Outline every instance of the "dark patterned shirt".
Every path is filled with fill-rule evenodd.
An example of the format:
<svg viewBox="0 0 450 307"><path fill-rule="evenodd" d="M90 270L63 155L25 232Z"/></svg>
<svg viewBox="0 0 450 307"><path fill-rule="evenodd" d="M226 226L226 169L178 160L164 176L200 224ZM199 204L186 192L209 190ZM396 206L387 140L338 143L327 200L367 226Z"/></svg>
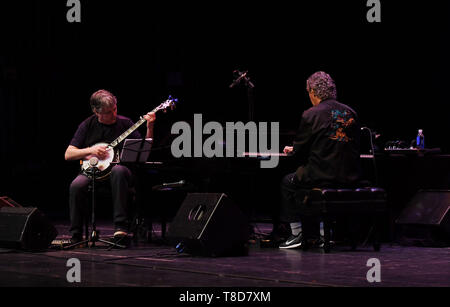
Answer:
<svg viewBox="0 0 450 307"><path fill-rule="evenodd" d="M294 143L294 155L299 158L301 165L297 171L297 174L301 183L313 186L351 186L359 181L361 172L360 165L360 125L356 112L348 106L331 99L327 99L305 111L302 116L300 125Z"/></svg>

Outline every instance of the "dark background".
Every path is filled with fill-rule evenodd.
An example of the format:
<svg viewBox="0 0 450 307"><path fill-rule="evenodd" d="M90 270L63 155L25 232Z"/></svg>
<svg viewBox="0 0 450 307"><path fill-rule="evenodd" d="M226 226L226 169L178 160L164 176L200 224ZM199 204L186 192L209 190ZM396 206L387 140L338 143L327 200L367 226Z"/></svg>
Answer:
<svg viewBox="0 0 450 307"><path fill-rule="evenodd" d="M1 4L2 33L0 39L0 146L1 176L0 195L7 195L23 205L35 205L48 212L68 212L67 190L78 169L78 162L64 162L64 152L79 123L90 115L89 96L102 87L117 95L119 113L135 120L163 101L170 94L180 100L177 110L169 114L159 115L155 133L155 153L162 152L170 146L170 126L178 120L192 121L194 113L202 113L204 121L247 121L247 93L244 87L229 89L235 69L247 70L255 85L255 121L280 121L281 133L280 149L290 142L302 112L310 106L305 87L306 78L319 69L328 72L337 82L339 100L353 107L359 114L363 125L373 128L380 134L380 145L389 140L403 140L409 143L416 135L419 128L424 130L427 148L441 148L445 154L450 151L447 91L449 87L450 49L447 42L450 36L450 10L444 1L431 1L416 3L409 1L382 1L382 23L369 24L366 19L366 0L350 1L211 1L168 2L164 5L141 1L85 1L81 0L81 23L68 23L66 1L6 1Z"/></svg>

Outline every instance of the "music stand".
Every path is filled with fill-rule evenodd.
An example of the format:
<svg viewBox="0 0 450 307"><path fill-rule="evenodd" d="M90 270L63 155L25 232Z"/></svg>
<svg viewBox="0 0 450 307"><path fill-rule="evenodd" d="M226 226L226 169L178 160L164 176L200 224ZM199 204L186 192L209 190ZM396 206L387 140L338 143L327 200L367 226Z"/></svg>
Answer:
<svg viewBox="0 0 450 307"><path fill-rule="evenodd" d="M147 160L151 150L153 139L151 138L141 139L125 139L123 147L120 157L120 162L129 163L145 163Z"/></svg>

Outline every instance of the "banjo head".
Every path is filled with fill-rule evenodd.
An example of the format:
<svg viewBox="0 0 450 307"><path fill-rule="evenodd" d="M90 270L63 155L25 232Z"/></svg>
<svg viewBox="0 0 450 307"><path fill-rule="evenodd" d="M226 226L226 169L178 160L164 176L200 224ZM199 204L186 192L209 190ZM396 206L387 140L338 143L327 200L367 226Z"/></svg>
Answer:
<svg viewBox="0 0 450 307"><path fill-rule="evenodd" d="M108 148L107 150L108 156L104 159L98 159L98 162L97 167L99 171L103 171L107 169L110 166L114 159L114 149L112 148ZM94 155L90 155L83 159L82 166L82 170L86 170L90 168L91 167L89 163L90 159L93 157L98 157ZM107 146L110 144L104 143L98 143L93 146Z"/></svg>

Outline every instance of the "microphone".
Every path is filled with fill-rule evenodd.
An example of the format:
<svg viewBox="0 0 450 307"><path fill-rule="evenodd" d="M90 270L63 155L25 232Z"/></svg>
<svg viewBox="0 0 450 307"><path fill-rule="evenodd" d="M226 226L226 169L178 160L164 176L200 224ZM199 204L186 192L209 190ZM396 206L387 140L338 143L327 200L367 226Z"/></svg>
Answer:
<svg viewBox="0 0 450 307"><path fill-rule="evenodd" d="M234 87L238 84L239 84L242 79L246 76L247 72L246 70L244 73L239 72L241 71L236 70L234 71L233 72L233 73L238 75L238 76L229 87L229 88L233 88Z"/></svg>
<svg viewBox="0 0 450 307"><path fill-rule="evenodd" d="M99 161L97 157L92 157L89 161L90 168L91 167L96 167L96 165L97 165Z"/></svg>
<svg viewBox="0 0 450 307"><path fill-rule="evenodd" d="M163 182L162 187L166 188L179 187L183 186L185 184L185 180L181 180L178 182L168 183L164 183Z"/></svg>
<svg viewBox="0 0 450 307"><path fill-rule="evenodd" d="M177 182L168 183L164 183L160 185L155 186L151 189L154 190L168 189L172 188L181 187L185 185L185 180L181 180Z"/></svg>
<svg viewBox="0 0 450 307"><path fill-rule="evenodd" d="M247 85L251 88L254 88L254 84L251 82L247 76L248 71L242 72L235 70L233 73L237 75L238 75L237 79L233 81L233 83L228 87L230 88L236 87L237 83L238 85L243 78L245 80Z"/></svg>

